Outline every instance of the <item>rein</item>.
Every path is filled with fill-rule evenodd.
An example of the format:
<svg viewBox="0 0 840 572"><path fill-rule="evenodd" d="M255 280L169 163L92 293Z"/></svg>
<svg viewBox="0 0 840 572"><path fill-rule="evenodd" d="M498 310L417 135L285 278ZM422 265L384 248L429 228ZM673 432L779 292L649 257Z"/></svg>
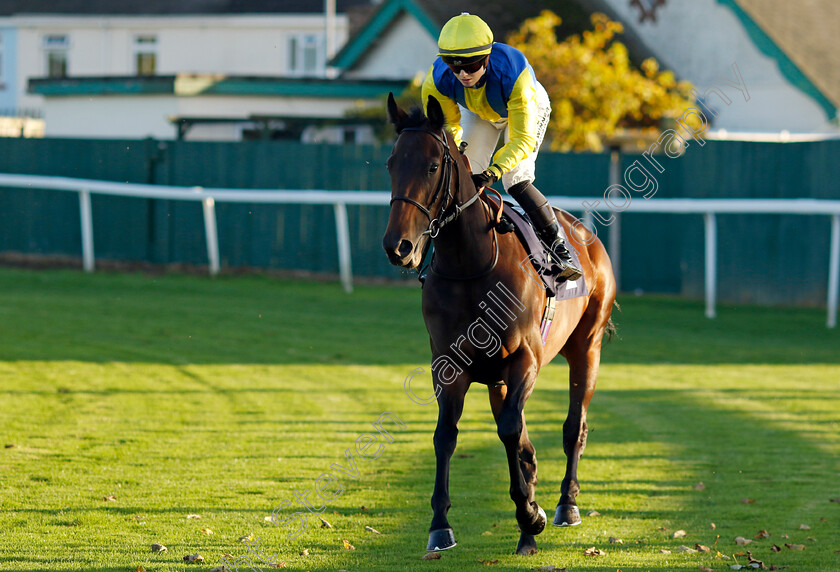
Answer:
<svg viewBox="0 0 840 572"><path fill-rule="evenodd" d="M430 222L428 227L421 235L429 235L431 239L435 239L442 228L458 219L462 212L478 201L483 191L478 190L462 204L454 204L452 211L448 215L442 216L456 200L452 191L452 176L453 166L456 162L452 155L446 138L431 130L421 127L406 127L400 131L400 135L406 131L414 131L427 133L443 146L443 165L444 171L428 207L406 196L401 195L393 196L390 202L391 206L396 201L403 201L413 205L426 215ZM430 264L430 270L445 279L461 281L467 281L483 277L491 273L496 267L499 257L499 244L494 224L492 227L495 250L493 261L487 269L477 274L465 277L459 277L447 275L438 271ZM438 201L439 196L445 187L446 191L446 200L437 217L433 217L430 210ZM501 219L501 206L496 218ZM429 243L423 253L424 259L428 249ZM423 274L419 269L417 274ZM491 189L494 193L499 194L495 190Z"/></svg>
<svg viewBox="0 0 840 572"><path fill-rule="evenodd" d="M432 239L436 238L441 228L456 220L464 210L477 201L481 193L478 191L470 198L461 205L455 204L451 214L439 219L454 201L454 196L452 192L452 172L455 161L451 154L449 145L445 138L430 130L420 127L408 127L401 130L401 134L406 131L415 131L427 133L440 143L444 149L443 160L443 175L433 196L429 208L411 198L402 195L398 195L391 198L390 205L397 201L403 201L413 205L426 215L430 222L427 230L423 232L423 236L429 234ZM437 218L432 217L430 208L436 204L439 196L444 188L446 189L446 201Z"/></svg>

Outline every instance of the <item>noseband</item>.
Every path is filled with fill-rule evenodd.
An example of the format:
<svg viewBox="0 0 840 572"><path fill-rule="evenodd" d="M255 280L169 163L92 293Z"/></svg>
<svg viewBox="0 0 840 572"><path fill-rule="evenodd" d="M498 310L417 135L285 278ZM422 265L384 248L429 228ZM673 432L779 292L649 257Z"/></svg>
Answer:
<svg viewBox="0 0 840 572"><path fill-rule="evenodd" d="M446 137L423 127L406 127L400 131L400 135L406 131L415 131L427 133L443 146L443 174L435 191L428 207L406 196L401 195L393 196L390 202L391 206L395 201L403 201L413 205L426 215L430 222L427 230L422 233L428 234L432 239L436 238L441 228L457 219L462 211L477 201L480 195L478 191L469 199L460 205L455 204L451 214L439 219L455 200L452 191L452 172L455 161L452 155ZM436 205L444 188L446 192L446 198L443 206L440 210L438 217L433 217L430 210Z"/></svg>

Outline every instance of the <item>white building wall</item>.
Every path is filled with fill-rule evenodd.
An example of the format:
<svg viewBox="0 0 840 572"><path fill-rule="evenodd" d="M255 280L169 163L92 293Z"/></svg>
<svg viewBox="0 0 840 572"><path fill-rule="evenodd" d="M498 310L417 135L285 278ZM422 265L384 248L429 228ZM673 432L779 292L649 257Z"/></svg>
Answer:
<svg viewBox="0 0 840 572"><path fill-rule="evenodd" d="M50 97L45 107L45 136L52 137L130 138L144 138L175 139L177 127L169 121L168 117L212 117L247 120L251 115L321 117L343 117L346 110L357 103L351 100L335 98L255 97L241 96L113 95L115 96ZM239 140L242 126L212 124L196 126L187 138L209 140Z"/></svg>
<svg viewBox="0 0 840 572"><path fill-rule="evenodd" d="M376 44L353 71L344 75L349 78L369 78L412 79L419 73L425 73L431 65L437 54L437 38L433 38L425 28L414 18L402 13L389 30Z"/></svg>
<svg viewBox="0 0 840 572"><path fill-rule="evenodd" d="M715 121L715 127L729 130L762 132L787 130L792 132L832 130L829 119L817 102L792 85L781 73L775 60L761 53L749 37L742 24L730 9L714 0L670 1L656 10L656 22L638 22L639 12L625 0L604 0L627 25L631 26L664 67L675 71L681 78L691 81L701 93L715 85L720 86L722 77L735 82L732 63L736 62L749 92L749 102L738 96L730 106L718 105L721 114ZM738 95L733 88L727 88L725 93ZM710 100L715 104L720 102L715 96Z"/></svg>
<svg viewBox="0 0 840 572"><path fill-rule="evenodd" d="M112 17L44 16L23 16L0 18L0 27L10 26L18 29L17 74L20 107L42 107L42 97L26 93L29 78L47 76L46 51L43 45L43 37L48 34L64 34L69 37L68 76L130 76L135 74L135 38L139 35L157 36L157 75L174 75L180 73L207 73L246 76L289 76L289 40L292 35L304 33L316 34L323 38L325 31L324 17L319 15L225 15L221 16ZM336 46L347 41L348 27L346 15L339 14L336 18Z"/></svg>

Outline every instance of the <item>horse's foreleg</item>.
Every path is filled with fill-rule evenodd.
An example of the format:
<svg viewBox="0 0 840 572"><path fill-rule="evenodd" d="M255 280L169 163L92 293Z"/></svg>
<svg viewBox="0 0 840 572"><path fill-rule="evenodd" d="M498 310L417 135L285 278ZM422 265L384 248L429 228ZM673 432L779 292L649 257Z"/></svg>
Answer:
<svg viewBox="0 0 840 572"><path fill-rule="evenodd" d="M586 419L587 410L595 388L600 360L600 346L577 352L571 351L566 355L570 368L570 398L568 415L563 427L563 441L567 462L565 475L561 485L561 493L553 523L557 526L571 526L580 524L581 520L576 501L580 488L577 477L577 471L580 458L585 448L588 430Z"/></svg>
<svg viewBox="0 0 840 572"><path fill-rule="evenodd" d="M534 494L537 472L535 450L528 437L523 411L524 405L534 386L537 370L536 360L531 357L512 366L508 382L508 390L498 410L494 409L499 436L506 449L511 482L510 495L516 506L516 517L522 533L517 553L524 554L531 554L537 550L533 536L543 531L546 521L545 514L535 501ZM493 400L491 392L491 405Z"/></svg>
<svg viewBox="0 0 840 572"><path fill-rule="evenodd" d="M458 422L462 414L467 384L454 384L449 386L444 386L438 398L439 413L437 425L434 435L434 444L436 459L436 473L434 490L431 500L431 505L434 512L430 530L429 541L426 550L435 551L445 550L456 545L453 532L447 518L447 514L451 505L449 493L449 470L450 460L456 446L458 431Z"/></svg>

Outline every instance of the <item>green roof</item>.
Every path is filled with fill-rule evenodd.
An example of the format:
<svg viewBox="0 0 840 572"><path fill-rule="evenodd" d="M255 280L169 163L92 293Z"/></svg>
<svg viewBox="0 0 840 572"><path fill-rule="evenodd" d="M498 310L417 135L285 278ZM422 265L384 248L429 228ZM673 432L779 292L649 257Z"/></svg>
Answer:
<svg viewBox="0 0 840 572"><path fill-rule="evenodd" d="M109 95L174 95L178 96L219 95L242 96L339 98L375 98L386 94L390 91L401 92L409 82L405 80L347 80L337 79L211 76L149 76L145 77L80 77L31 79L29 83L29 92L49 97Z"/></svg>
<svg viewBox="0 0 840 572"><path fill-rule="evenodd" d="M350 40L332 60L331 65L341 69L349 69L358 62L361 57L370 49L381 36L389 25L402 13L410 14L424 27L436 42L441 28L412 0L389 0L384 4L357 35Z"/></svg>

